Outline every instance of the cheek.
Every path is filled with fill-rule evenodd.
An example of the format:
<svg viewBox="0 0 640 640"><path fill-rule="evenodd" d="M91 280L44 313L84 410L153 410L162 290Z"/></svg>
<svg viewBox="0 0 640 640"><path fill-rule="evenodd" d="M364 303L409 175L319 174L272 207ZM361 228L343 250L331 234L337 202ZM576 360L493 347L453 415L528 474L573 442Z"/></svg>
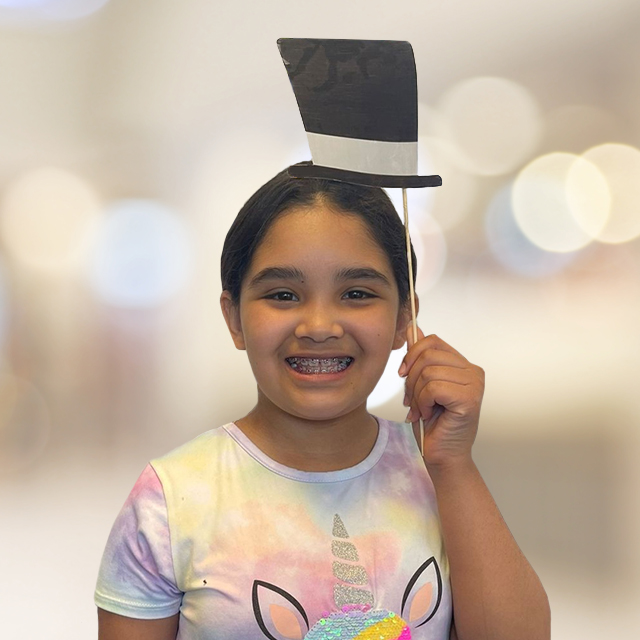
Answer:
<svg viewBox="0 0 640 640"><path fill-rule="evenodd" d="M292 331L291 322L284 322L282 317L264 311L253 313L249 305L242 319L243 333L247 351L250 359L252 354L264 353L272 351L278 348Z"/></svg>
<svg viewBox="0 0 640 640"><path fill-rule="evenodd" d="M369 322L362 323L358 328L362 340L366 342L370 348L383 351L389 349L395 341L396 336L397 318L395 314L389 313L383 313L377 318Z"/></svg>

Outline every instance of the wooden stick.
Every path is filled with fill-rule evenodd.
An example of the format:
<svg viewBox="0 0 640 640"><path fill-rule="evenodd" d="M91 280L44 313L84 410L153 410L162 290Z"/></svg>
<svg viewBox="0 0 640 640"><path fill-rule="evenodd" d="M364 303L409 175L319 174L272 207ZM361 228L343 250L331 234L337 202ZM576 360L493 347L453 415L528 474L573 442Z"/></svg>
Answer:
<svg viewBox="0 0 640 640"><path fill-rule="evenodd" d="M404 187L402 191L403 200L404 218L406 245L407 257L409 276L410 299L412 323L412 327L413 343L415 344L418 338L417 329L417 323L415 297L414 279L413 274L413 264L409 228L409 223L407 197L407 193ZM424 455L424 424L422 420L419 420L420 426L420 449L421 455Z"/></svg>

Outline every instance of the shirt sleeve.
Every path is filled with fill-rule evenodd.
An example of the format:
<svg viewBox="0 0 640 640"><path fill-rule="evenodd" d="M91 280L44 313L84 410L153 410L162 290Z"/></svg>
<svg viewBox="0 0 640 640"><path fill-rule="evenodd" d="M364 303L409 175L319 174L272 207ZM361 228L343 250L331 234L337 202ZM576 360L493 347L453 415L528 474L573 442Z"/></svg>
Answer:
<svg viewBox="0 0 640 640"><path fill-rule="evenodd" d="M173 564L166 503L162 485L152 466L148 464L134 486L115 522L109 536L100 567L94 599L97 606L110 612L134 618L153 619L168 617L179 612L183 594L177 587Z"/></svg>

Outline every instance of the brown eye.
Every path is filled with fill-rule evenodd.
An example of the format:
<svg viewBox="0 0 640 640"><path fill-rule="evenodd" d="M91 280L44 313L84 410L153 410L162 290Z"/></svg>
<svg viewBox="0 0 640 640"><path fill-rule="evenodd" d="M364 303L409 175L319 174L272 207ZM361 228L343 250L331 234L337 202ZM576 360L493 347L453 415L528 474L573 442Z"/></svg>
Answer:
<svg viewBox="0 0 640 640"><path fill-rule="evenodd" d="M352 290L345 293L344 297L351 300L358 300L371 298L376 297L372 294L361 290Z"/></svg>
<svg viewBox="0 0 640 640"><path fill-rule="evenodd" d="M265 296L265 298L274 300L279 301L283 301L287 302L292 301L297 301L295 294L289 291L279 291Z"/></svg>

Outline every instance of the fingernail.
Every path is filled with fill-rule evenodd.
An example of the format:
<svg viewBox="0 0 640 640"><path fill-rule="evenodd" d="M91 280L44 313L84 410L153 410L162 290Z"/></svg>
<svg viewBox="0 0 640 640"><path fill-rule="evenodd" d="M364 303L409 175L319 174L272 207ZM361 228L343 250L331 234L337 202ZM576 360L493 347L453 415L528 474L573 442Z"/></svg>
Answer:
<svg viewBox="0 0 640 640"><path fill-rule="evenodd" d="M413 422L413 408L411 408L408 413L405 419L406 424L407 423L409 423Z"/></svg>
<svg viewBox="0 0 640 640"><path fill-rule="evenodd" d="M398 373L400 376L404 376L406 372L406 365L403 361L398 371Z"/></svg>

